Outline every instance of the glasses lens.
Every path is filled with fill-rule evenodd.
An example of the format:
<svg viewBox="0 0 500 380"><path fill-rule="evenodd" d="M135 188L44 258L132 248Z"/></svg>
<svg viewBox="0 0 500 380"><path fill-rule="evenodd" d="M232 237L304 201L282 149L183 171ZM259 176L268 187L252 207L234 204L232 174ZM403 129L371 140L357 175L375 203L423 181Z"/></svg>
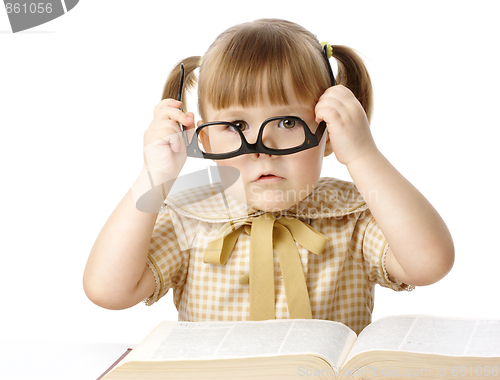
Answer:
<svg viewBox="0 0 500 380"><path fill-rule="evenodd" d="M299 118L285 117L268 122L264 127L262 138L262 142L267 148L276 149L286 149L298 147L304 143L305 139L305 129L306 127Z"/></svg>
<svg viewBox="0 0 500 380"><path fill-rule="evenodd" d="M240 135L235 129L235 126L228 123L221 123L219 124L215 124L203 126L200 130L198 136L198 146L201 151L205 153L218 154L225 154L234 152L241 148L242 142Z"/></svg>

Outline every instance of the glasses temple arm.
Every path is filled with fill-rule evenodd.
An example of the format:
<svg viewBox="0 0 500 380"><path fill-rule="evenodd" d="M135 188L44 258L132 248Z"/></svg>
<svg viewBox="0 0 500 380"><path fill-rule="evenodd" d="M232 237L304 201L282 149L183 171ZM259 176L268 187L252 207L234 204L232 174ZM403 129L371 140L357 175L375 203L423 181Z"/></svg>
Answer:
<svg viewBox="0 0 500 380"><path fill-rule="evenodd" d="M328 70L329 71L330 79L333 87L334 86L336 85L335 75L334 77L333 71L328 57L328 46L326 43L323 47L323 55L326 61Z"/></svg>
<svg viewBox="0 0 500 380"><path fill-rule="evenodd" d="M177 97L177 101L181 101L183 92L184 81L185 73L184 65L182 62L180 65L180 79ZM181 122L180 124L181 130L185 140L186 146L190 145L189 144L188 140L187 133ZM182 107L180 107L179 110L182 110Z"/></svg>

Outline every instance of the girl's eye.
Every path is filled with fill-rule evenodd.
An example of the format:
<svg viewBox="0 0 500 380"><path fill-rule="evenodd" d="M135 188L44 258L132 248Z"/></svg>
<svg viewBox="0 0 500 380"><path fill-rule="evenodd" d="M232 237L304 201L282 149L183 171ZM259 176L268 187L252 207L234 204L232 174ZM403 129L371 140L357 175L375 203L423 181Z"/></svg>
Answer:
<svg viewBox="0 0 500 380"><path fill-rule="evenodd" d="M295 127L296 125L296 121L292 119L284 119L280 121L279 126L279 127L287 129L291 129Z"/></svg>
<svg viewBox="0 0 500 380"><path fill-rule="evenodd" d="M249 127L247 123L244 121L236 121L232 123L234 125L241 131L243 132L244 131Z"/></svg>

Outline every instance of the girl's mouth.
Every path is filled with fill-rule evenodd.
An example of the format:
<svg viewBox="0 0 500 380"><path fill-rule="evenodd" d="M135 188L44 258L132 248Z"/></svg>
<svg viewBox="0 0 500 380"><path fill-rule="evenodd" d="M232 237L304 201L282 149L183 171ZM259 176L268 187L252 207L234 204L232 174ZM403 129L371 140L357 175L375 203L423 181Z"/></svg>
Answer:
<svg viewBox="0 0 500 380"><path fill-rule="evenodd" d="M278 182L282 180L283 180L283 178L272 174L264 174L266 175L262 175L254 182L261 183L269 183Z"/></svg>

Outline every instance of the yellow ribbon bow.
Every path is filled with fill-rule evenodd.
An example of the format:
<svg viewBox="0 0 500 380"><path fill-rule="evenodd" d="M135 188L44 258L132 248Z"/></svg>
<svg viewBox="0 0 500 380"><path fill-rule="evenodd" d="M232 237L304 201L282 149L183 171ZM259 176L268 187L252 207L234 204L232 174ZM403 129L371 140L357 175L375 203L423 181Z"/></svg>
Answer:
<svg viewBox="0 0 500 380"><path fill-rule="evenodd" d="M316 255L321 254L327 241L326 237L308 225L294 218L282 217L276 220L271 214L267 213L239 221L226 223L221 229L215 239L209 244L204 253L203 260L206 263L225 265L233 250L240 233L245 229L250 235L250 272L249 276L250 306L250 320L258 320L275 319L274 269L273 254L273 241L276 249L283 279L290 319L312 319L312 313L304 273L295 241Z"/></svg>

